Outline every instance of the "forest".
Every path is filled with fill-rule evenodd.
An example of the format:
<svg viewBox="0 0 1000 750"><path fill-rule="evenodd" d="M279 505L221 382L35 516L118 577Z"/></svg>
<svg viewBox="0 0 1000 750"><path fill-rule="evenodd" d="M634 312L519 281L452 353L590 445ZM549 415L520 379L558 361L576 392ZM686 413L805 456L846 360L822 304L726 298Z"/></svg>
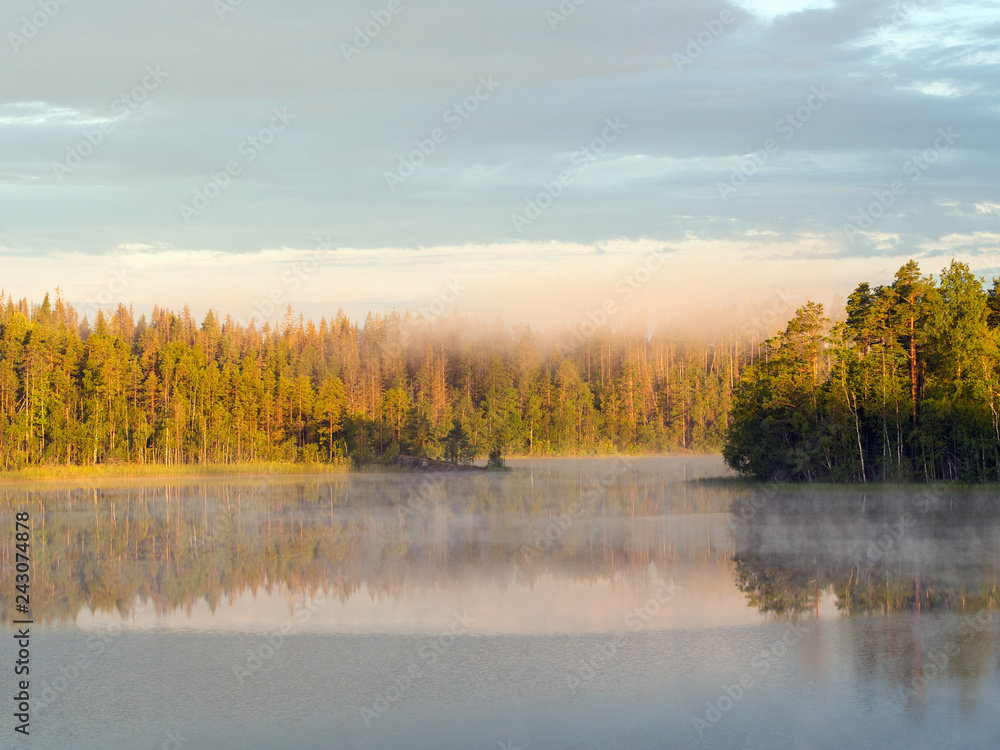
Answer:
<svg viewBox="0 0 1000 750"><path fill-rule="evenodd" d="M584 331L582 327L547 330L474 322L454 314L430 322L408 313L369 314L362 325L340 312L315 324L288 309L281 323L244 326L210 310L199 325L186 306L180 314L160 307L138 317L127 306L83 317L58 292L35 305L0 292L0 471L45 465L220 464L273 461L367 464L391 461L400 453L469 463L476 458L610 453L719 452L728 426L732 390L741 369L754 361L762 340L786 321L790 311L766 307L718 310L699 318L714 321L697 329L667 322L652 328L636 320Z"/></svg>
<svg viewBox="0 0 1000 750"><path fill-rule="evenodd" d="M128 306L83 318L59 293L33 305L0 292L0 471L50 465L151 465L252 463L270 461L367 465L407 454L467 463L483 457L577 455L628 453L719 452L736 472L761 480L865 482L873 481L1000 480L1000 280L990 287L955 260L934 279L910 260L885 287L863 283L827 317L821 304L807 301L792 315L790 306L720 307L695 310L698 326L668 320L651 327L639 318L587 329L481 323L453 314L429 322L409 313L369 314L362 324L339 312L316 323L288 309L280 323L244 326L210 310L199 324L186 306L180 313L160 307L137 317Z"/></svg>
<svg viewBox="0 0 1000 750"><path fill-rule="evenodd" d="M860 482L881 481L1000 481L1000 353L997 336L1000 325L1000 279L993 279L990 289L962 263L953 260L936 278L922 275L918 264L911 260L899 269L890 285L859 284L847 300L844 320L834 323L824 316L823 306L811 301L799 308L782 333L764 342L762 358L743 370L736 389L723 454L728 464L741 474L763 480Z"/></svg>

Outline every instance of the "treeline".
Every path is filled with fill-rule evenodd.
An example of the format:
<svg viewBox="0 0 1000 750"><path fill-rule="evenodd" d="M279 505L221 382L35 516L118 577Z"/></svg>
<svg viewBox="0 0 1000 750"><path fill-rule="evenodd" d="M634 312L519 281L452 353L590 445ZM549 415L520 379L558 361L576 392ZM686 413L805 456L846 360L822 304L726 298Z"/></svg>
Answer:
<svg viewBox="0 0 1000 750"><path fill-rule="evenodd" d="M847 301L845 321L831 326L820 305L811 302L798 309L784 332L765 342L763 359L744 371L736 391L730 427L723 453L727 463L742 474L768 480L818 481L931 480L1000 481L1000 352L997 345L1000 322L1000 280L994 279L989 291L964 263L954 261L935 279L923 275L913 260L898 270L891 286L858 285Z"/></svg>
<svg viewBox="0 0 1000 750"><path fill-rule="evenodd" d="M541 332L525 327L475 324L454 316L430 324L408 314L369 315L362 325L342 314L316 324L288 311L282 324L243 327L210 311L199 325L190 313L155 308L149 318L121 305L109 316L100 311L92 323L61 298L35 305L0 295L0 469L42 464L221 463L264 461L389 461L400 452L465 462L484 456L719 450L728 426L732 387L741 368L758 354L761 323L747 324L732 309L709 333L663 325L650 332L642 325ZM765 309L764 319L780 317Z"/></svg>

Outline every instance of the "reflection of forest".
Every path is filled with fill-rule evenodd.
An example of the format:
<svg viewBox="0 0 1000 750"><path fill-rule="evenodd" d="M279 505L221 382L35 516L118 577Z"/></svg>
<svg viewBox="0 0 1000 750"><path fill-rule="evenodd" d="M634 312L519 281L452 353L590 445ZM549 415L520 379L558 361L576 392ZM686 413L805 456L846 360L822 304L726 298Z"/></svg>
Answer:
<svg viewBox="0 0 1000 750"><path fill-rule="evenodd" d="M736 585L746 594L748 604L762 611L790 616L815 611L821 593L832 590L838 610L852 616L848 659L835 667L849 676L865 701L874 700L874 683L885 681L895 685L895 697L918 717L928 711L932 690L953 696L964 711L977 703L980 686L1000 663L998 564L1000 560L1000 519L991 508L995 499L982 491L935 494L932 503L905 491L881 490L875 493L782 493L752 503L741 497L733 504ZM804 660L822 661L805 653ZM880 613L893 616L865 616Z"/></svg>
<svg viewBox="0 0 1000 750"><path fill-rule="evenodd" d="M294 593L332 592L332 582L341 575L340 597L350 598L363 586L376 597L399 597L422 589L530 583L543 575L579 580L648 578L650 564L662 571L668 563L708 561L724 565L732 553L724 515L709 512L724 509L730 499L718 490L681 484L640 467L591 495L584 494L596 484L597 473L518 472L505 476L450 477L445 483L417 475L368 475L276 479L266 482L227 480L121 485L115 488L7 492L0 496L0 525L12 529L14 511L31 511L32 561L31 611L36 622L73 620L82 609L128 614L138 601L151 601L158 612L168 612L204 600L213 608L244 593L283 587ZM13 590L12 537L0 541L3 563L0 585ZM0 615L9 622L11 601L0 598ZM580 512L566 514L576 502Z"/></svg>
<svg viewBox="0 0 1000 750"><path fill-rule="evenodd" d="M791 614L815 609L819 595L828 588L835 593L837 608L849 614L943 609L965 611L996 608L1000 602L998 567L1000 560L1000 519L989 510L989 498L973 493L937 497L932 504L901 492L888 491L872 496L847 493L776 498L751 504L740 498L733 504L736 584L747 595L748 603L764 612Z"/></svg>

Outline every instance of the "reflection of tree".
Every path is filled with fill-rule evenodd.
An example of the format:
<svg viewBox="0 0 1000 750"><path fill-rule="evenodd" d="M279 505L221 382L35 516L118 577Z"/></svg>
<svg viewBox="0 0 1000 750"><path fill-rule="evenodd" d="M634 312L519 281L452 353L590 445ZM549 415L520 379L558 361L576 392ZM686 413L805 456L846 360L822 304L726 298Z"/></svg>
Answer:
<svg viewBox="0 0 1000 750"><path fill-rule="evenodd" d="M815 609L818 595L816 575L802 568L774 565L760 556L737 554L734 558L736 565L735 572L737 588L746 594L749 605L757 608L762 612L771 612L777 614L795 614Z"/></svg>
<svg viewBox="0 0 1000 750"><path fill-rule="evenodd" d="M941 504L948 512L928 513L901 533L894 521L908 505L897 498L879 502L844 503L844 493L817 503L818 496L795 495L750 506L734 503L735 584L746 595L747 605L763 612L792 616L816 607L818 593L832 590L837 608L846 615L933 611L950 613L940 617L856 617L851 624L846 661L838 667L849 672L860 687L883 681L909 711L921 716L926 710L928 684L953 691L966 711L978 701L982 684L994 670L1000 647L996 625L1000 600L996 519L979 513L978 503L966 503L962 513L951 513L951 502ZM871 545L887 528L896 530L895 544Z"/></svg>
<svg viewBox="0 0 1000 750"><path fill-rule="evenodd" d="M838 608L848 613L889 612L926 609L943 609L963 611L973 611L997 608L1000 604L995 573L992 583L985 581L969 585L964 583L944 580L934 576L923 576L890 570L884 566L877 569L863 571L856 567L832 581Z"/></svg>
<svg viewBox="0 0 1000 750"><path fill-rule="evenodd" d="M911 496L886 493L877 501L840 494L794 494L751 503L742 498L734 503L735 574L737 587L746 594L748 604L764 612L795 613L815 606L819 591L832 589L838 609L849 614L930 610L975 611L1000 607L1000 574L994 561L1000 559L996 533L996 520L984 515L980 497L961 498L961 512L951 510L954 502L940 502L936 508L922 511L918 524Z"/></svg>
<svg viewBox="0 0 1000 750"><path fill-rule="evenodd" d="M246 479L124 489L56 491L0 494L0 528L13 527L12 512L29 507L32 515L32 614L37 622L71 620L84 608L127 615L137 601L151 602L159 613L205 601L213 608L245 592L270 591L279 586L299 594L314 593L341 575L340 597L354 596L363 586L376 598L399 597L416 589L464 586L473 574L477 585L507 586L511 580L529 583L546 574L589 580L613 577L648 578L650 563L667 575L678 559L725 559L731 550L684 537L686 527L640 522L665 516L664 494L651 491L643 478L624 477L601 492L598 502L583 505L568 527L536 554L524 554L581 495L579 485L567 490L564 477L540 473L530 478L480 476L448 479L447 489L422 476L393 474L291 480L248 486ZM687 510L707 509L712 494L694 490L682 498ZM0 566L0 586L13 590L14 565ZM0 559L13 556L12 537L0 539ZM11 620L11 598L0 596L0 616Z"/></svg>
<svg viewBox="0 0 1000 750"><path fill-rule="evenodd" d="M993 571L991 582L984 581L972 584L951 581L937 577L916 575L908 571L883 565L863 570L859 566L842 564L821 568L804 566L803 561L787 556L762 556L740 551L734 556L736 585L747 597L747 604L764 612L783 614L799 613L816 608L818 594L831 587L836 597L836 607L849 614L883 613L928 609L970 610L1000 608L999 579Z"/></svg>

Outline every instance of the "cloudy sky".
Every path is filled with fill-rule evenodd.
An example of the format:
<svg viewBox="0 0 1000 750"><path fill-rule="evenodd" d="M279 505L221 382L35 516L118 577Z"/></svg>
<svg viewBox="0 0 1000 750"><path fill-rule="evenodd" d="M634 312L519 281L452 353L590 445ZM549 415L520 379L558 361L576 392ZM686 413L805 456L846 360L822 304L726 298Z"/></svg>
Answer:
<svg viewBox="0 0 1000 750"><path fill-rule="evenodd" d="M540 321L580 315L629 289L656 313L703 302L793 293L827 299L864 279L884 282L910 256L935 273L956 256L985 277L999 273L1000 7L990 0L730 0L579 0L458 2L454 0L6 0L0 20L0 288L34 300L58 286L82 308L101 302L220 310L244 318L269 308L269 297L312 314L425 307L441 297L471 315ZM651 274L641 270L653 251L662 253Z"/></svg>

